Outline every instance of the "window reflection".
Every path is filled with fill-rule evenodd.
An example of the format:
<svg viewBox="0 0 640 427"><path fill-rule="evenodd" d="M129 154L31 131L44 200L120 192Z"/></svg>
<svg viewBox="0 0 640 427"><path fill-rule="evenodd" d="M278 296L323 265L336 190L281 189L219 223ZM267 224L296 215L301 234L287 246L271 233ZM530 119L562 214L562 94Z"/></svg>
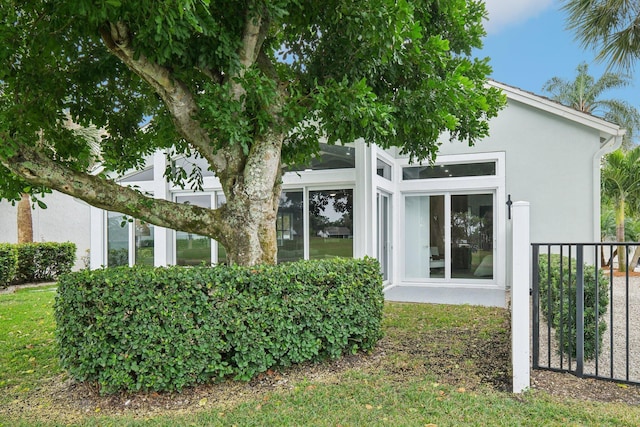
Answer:
<svg viewBox="0 0 640 427"><path fill-rule="evenodd" d="M451 256L452 278L476 278L489 279L493 278L493 196L489 194L477 194L473 195L451 195Z"/></svg>
<svg viewBox="0 0 640 427"><path fill-rule="evenodd" d="M199 265L204 264L209 265L211 262L211 238L197 234L180 231L176 231L176 265ZM186 203L206 208L210 208L211 198L209 195L190 195L186 196L176 196L176 203Z"/></svg>
<svg viewBox="0 0 640 427"><path fill-rule="evenodd" d="M304 259L303 207L303 191L283 191L280 197L278 214L276 225L276 232L278 251L278 262L289 262Z"/></svg>
<svg viewBox="0 0 640 427"><path fill-rule="evenodd" d="M309 191L309 259L317 259L333 257L353 257L353 189L340 190Z"/></svg>
<svg viewBox="0 0 640 427"><path fill-rule="evenodd" d="M107 251L108 255L107 264L108 267L123 266L129 265L129 229L128 225L123 214L115 212L107 212Z"/></svg>
<svg viewBox="0 0 640 427"><path fill-rule="evenodd" d="M154 266L154 226L143 222L139 220L135 220L135 265L143 265Z"/></svg>

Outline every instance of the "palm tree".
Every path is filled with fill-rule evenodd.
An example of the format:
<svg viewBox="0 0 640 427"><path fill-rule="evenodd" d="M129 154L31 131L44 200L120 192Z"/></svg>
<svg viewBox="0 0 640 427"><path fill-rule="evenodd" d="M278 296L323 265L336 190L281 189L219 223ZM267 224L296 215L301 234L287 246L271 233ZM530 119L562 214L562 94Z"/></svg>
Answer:
<svg viewBox="0 0 640 427"><path fill-rule="evenodd" d="M636 60L640 59L640 9L637 0L563 0L563 8L568 14L568 28L576 32L577 38L585 48L595 48L598 52L597 59L606 61L613 65L619 66L627 70L632 69Z"/></svg>
<svg viewBox="0 0 640 427"><path fill-rule="evenodd" d="M602 191L606 198L613 203L615 216L616 230L616 240L619 242L625 241L625 212L630 209L638 206L638 198L640 198L640 146L626 152L619 150L613 152L606 156L603 167L601 171ZM618 263L620 271L626 271L626 262L627 254L624 247L619 246L617 251L618 253Z"/></svg>
<svg viewBox="0 0 640 427"><path fill-rule="evenodd" d="M544 84L542 90L550 94L552 99L564 105L585 113L599 115L605 119L627 129L627 132L623 139L623 148L628 149L633 145L632 141L634 136L640 128L640 112L626 101L611 99L601 99L601 95L608 90L627 86L632 83L630 76L624 74L608 72L604 74L597 80L589 74L587 63L580 63L577 68L577 76L572 82L558 77L553 77Z"/></svg>

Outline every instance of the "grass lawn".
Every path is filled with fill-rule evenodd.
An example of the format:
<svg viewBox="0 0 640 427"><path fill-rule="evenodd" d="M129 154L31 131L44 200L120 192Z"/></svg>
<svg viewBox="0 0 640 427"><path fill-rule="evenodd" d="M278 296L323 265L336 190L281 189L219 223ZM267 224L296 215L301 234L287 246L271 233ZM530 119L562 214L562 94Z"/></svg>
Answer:
<svg viewBox="0 0 640 427"><path fill-rule="evenodd" d="M171 395L155 393L132 395L98 396L91 387L74 384L67 379L56 361L52 307L55 293L53 287L21 289L15 294L0 295L0 426L43 426L66 425L107 426L368 426L519 426L623 426L640 425L640 409L624 404L598 403L556 398L535 390L521 395L508 393L508 316L505 310L479 307L388 303L385 308L385 336L373 354L350 356L337 361L298 367L262 376L248 383L229 382L199 387Z"/></svg>

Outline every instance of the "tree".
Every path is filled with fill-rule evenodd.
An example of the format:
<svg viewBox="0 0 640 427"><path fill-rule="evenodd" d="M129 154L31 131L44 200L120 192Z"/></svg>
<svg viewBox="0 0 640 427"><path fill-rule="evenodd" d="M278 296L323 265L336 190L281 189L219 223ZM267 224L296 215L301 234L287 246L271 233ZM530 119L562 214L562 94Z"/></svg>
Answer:
<svg viewBox="0 0 640 427"><path fill-rule="evenodd" d="M22 193L21 198L17 206L17 243L28 243L33 242L33 232L32 213L31 200L29 194Z"/></svg>
<svg viewBox="0 0 640 427"><path fill-rule="evenodd" d="M327 2L276 0L142 0L130 3L118 0L6 1L0 6L0 196L14 200L28 187L31 195L49 188L77 197L97 207L125 214L151 224L209 236L225 246L229 262L247 265L276 262L276 220L283 164L307 161L319 148L320 137L332 144L362 139L386 148L395 146L415 160L432 160L436 155L439 135L446 131L454 138L472 143L488 134L488 121L506 102L498 90L485 86L489 59L472 59L471 50L480 47L485 13L482 1L331 0ZM172 155L197 155L205 159L222 184L227 203L215 210L161 200L115 183L108 177L141 166L144 156L162 148ZM191 176L179 167L165 171L169 181L198 188L201 181L200 170ZM105 131L97 154L83 133L65 124L67 116L83 128L94 127ZM97 155L105 172L97 175L88 172Z"/></svg>
<svg viewBox="0 0 640 427"><path fill-rule="evenodd" d="M568 28L576 32L577 39L587 48L595 48L598 52L597 59L605 60L611 64L620 66L624 69L631 69L640 55L640 11L636 0L563 0L563 8L568 14Z"/></svg>
<svg viewBox="0 0 640 427"><path fill-rule="evenodd" d="M640 147L637 147L625 153L620 150L616 150L605 157L604 165L601 171L602 191L606 198L612 202L614 207L616 228L616 240L619 242L625 241L625 211L629 209L629 205L634 206L638 203L638 196L640 193ZM627 254L624 247L619 246L617 251L618 255L618 263L620 271L626 271L626 262Z"/></svg>
<svg viewBox="0 0 640 427"><path fill-rule="evenodd" d="M582 112L590 114L598 114L608 121L616 123L628 131L623 138L623 147L627 149L633 147L633 139L640 127L640 112L626 101L611 99L601 99L601 95L608 90L628 86L633 82L629 76L621 73L607 72L597 79L590 75L587 63L580 63L576 69L577 74L573 82L559 77L553 77L544 84L542 90L551 94L551 99Z"/></svg>

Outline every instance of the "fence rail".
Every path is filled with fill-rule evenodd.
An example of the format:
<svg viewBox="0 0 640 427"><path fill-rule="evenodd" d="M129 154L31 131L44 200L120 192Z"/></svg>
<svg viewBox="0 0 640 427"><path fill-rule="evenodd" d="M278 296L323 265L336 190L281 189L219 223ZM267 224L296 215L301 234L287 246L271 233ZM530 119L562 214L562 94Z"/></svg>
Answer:
<svg viewBox="0 0 640 427"><path fill-rule="evenodd" d="M640 243L614 243L532 243L532 369L542 369L572 373L580 377L590 377L640 385L640 278L634 271L635 257L631 256ZM624 272L619 272L618 260L622 261Z"/></svg>

